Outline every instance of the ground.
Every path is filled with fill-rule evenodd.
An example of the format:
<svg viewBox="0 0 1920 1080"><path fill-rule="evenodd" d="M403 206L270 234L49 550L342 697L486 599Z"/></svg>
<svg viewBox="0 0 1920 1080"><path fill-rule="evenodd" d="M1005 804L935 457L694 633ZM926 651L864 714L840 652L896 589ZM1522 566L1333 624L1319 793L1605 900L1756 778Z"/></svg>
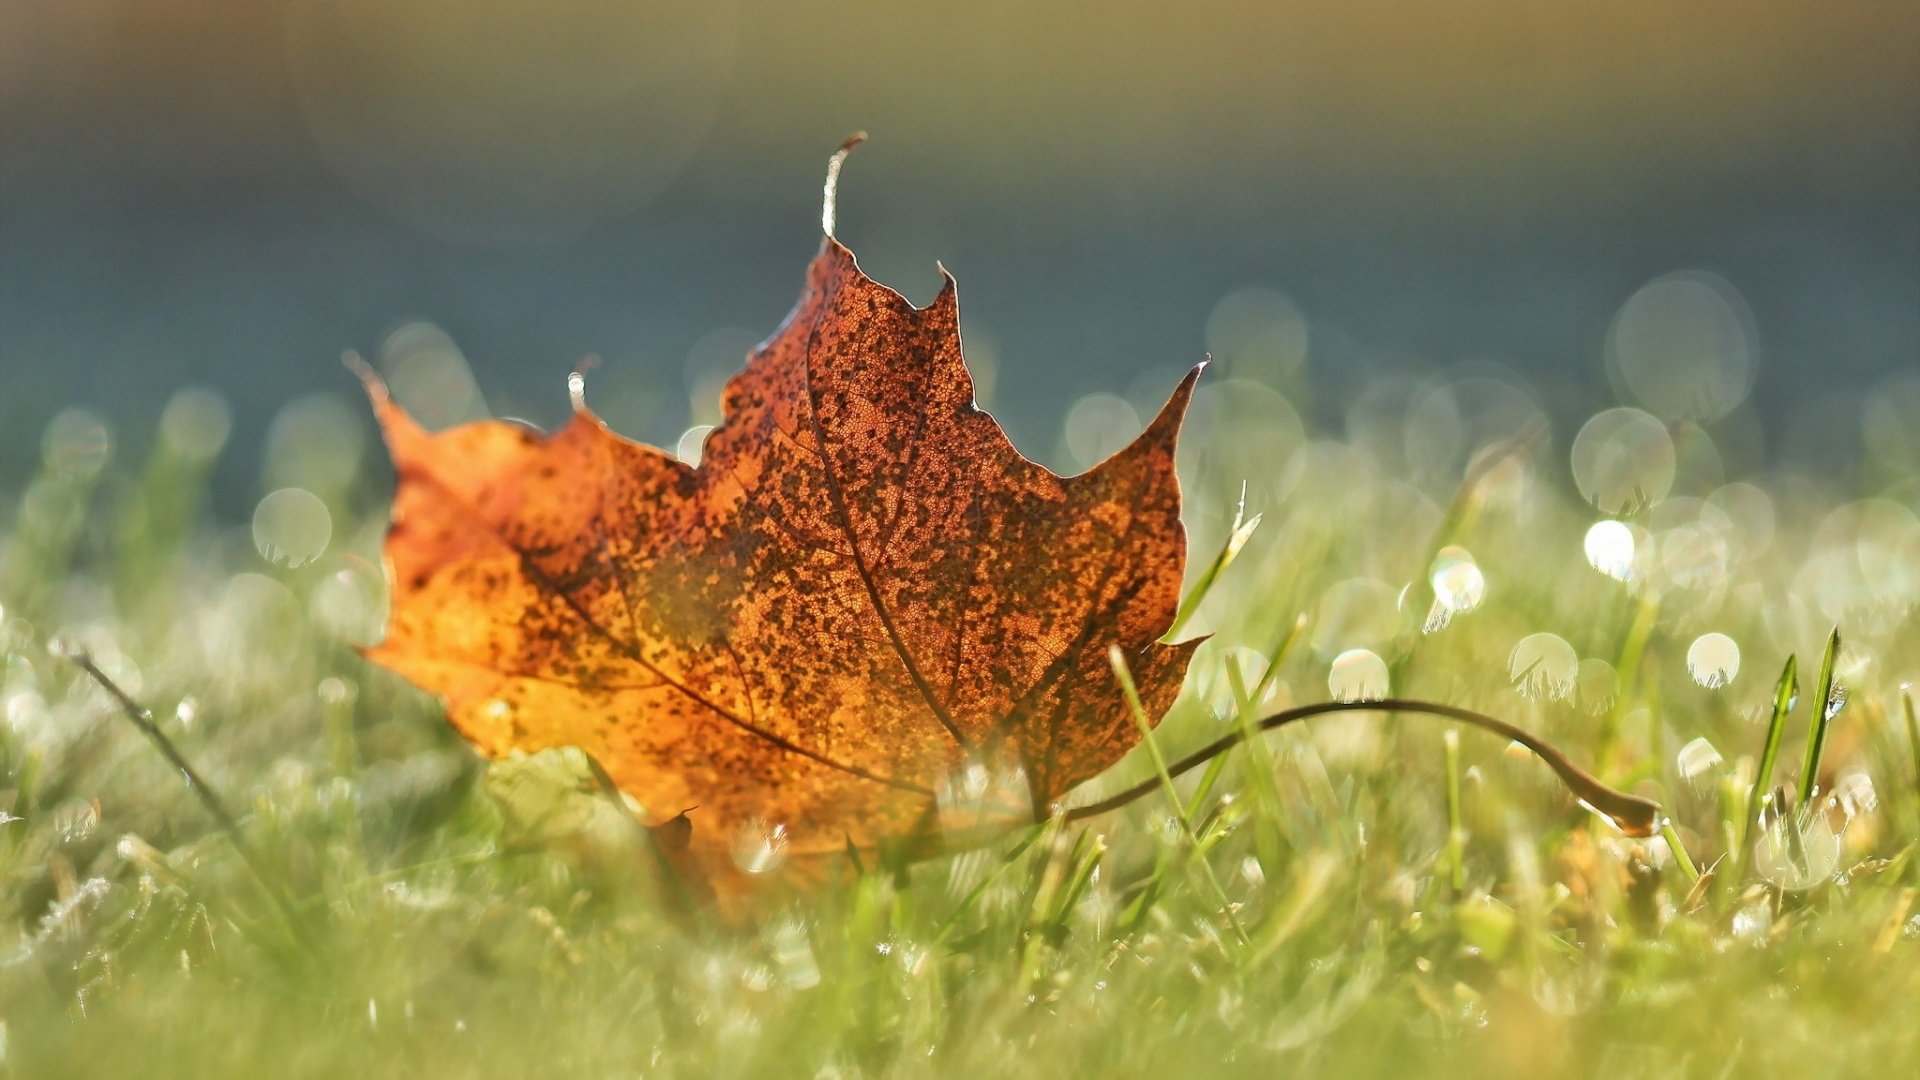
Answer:
<svg viewBox="0 0 1920 1080"><path fill-rule="evenodd" d="M777 851L741 850L769 881L749 909L687 908L649 845L562 755L487 767L443 724L436 703L358 657L382 618L378 547L388 482L379 450L295 416L262 465L267 498L251 523L221 525L201 504L215 441L203 438L207 398L170 403L151 444L120 447L83 413L55 419L43 461L0 512L0 906L0 1061L19 1075L1149 1075L1153 1074L1912 1075L1920 1060L1919 807L1909 681L1920 671L1920 465L1882 455L1847 480L1780 471L1732 485L1702 428L1669 424L1664 456L1633 423L1584 465L1568 433L1432 446L1413 415L1279 447L1225 395L1183 453L1195 588L1210 587L1183 634L1211 633L1155 743L1171 759L1288 704L1391 693L1480 709L1541 735L1609 782L1662 802L1672 827L1636 840L1580 806L1537 759L1500 739L1427 716L1327 717L1269 733L1111 815L1036 826L983 850L900 868L867 864L819 887L784 880ZM124 687L234 818L230 831L77 659ZM1831 726L1812 770L1805 765L1825 648L1836 625ZM1755 784L1788 654L1800 673L1768 784ZM1240 499L1263 520L1210 586L1202 571L1227 538ZM1082 794L1082 802L1153 776L1150 756L1137 752Z"/></svg>

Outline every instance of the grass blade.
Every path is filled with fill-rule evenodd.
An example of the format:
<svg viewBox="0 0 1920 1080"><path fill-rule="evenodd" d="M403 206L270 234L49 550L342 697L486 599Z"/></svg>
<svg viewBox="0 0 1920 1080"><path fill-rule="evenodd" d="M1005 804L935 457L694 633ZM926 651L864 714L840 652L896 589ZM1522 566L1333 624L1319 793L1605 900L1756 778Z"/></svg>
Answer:
<svg viewBox="0 0 1920 1080"><path fill-rule="evenodd" d="M1834 668L1840 645L1840 636L1837 626L1830 634L1824 653L1816 689L1815 706L1801 779L1799 795L1801 806L1811 805L1817 790L1817 772L1831 719L1844 707L1844 694L1837 702L1834 697Z"/></svg>
<svg viewBox="0 0 1920 1080"><path fill-rule="evenodd" d="M1777 683L1767 732L1760 760L1747 801L1740 845L1740 859L1743 865L1751 848L1754 828L1761 811L1762 800L1767 794L1783 737L1785 721L1798 694L1797 673L1797 656L1790 653Z"/></svg>
<svg viewBox="0 0 1920 1080"><path fill-rule="evenodd" d="M1235 524L1222 547L1202 572L1193 587L1179 605L1172 623L1160 640L1164 642L1173 642L1207 597L1219 578L1233 561L1261 523L1262 515L1258 513L1242 522L1236 512Z"/></svg>
<svg viewBox="0 0 1920 1080"><path fill-rule="evenodd" d="M1662 818L1659 835L1666 841L1670 852L1674 857L1690 885L1696 884L1700 881L1701 873L1696 866L1672 823L1671 818Z"/></svg>
<svg viewBox="0 0 1920 1080"><path fill-rule="evenodd" d="M1255 704L1273 683L1282 664L1300 637L1306 621L1303 617L1297 618L1279 644L1254 689L1249 692L1238 664L1229 659L1223 664L1235 704L1235 723L1248 733L1248 741L1251 745L1260 746L1251 736L1251 730L1245 726L1253 721ZM1222 755L1210 763L1188 804L1188 816L1197 817L1228 761L1227 755ZM1256 758L1257 767L1271 770L1270 760L1263 755ZM1267 787L1271 787L1271 771L1265 774ZM1273 803L1277 808L1277 795Z"/></svg>
<svg viewBox="0 0 1920 1080"><path fill-rule="evenodd" d="M962 917L974 910L989 888L998 883L1018 860L1047 830L1048 826L1044 823L1030 828L1023 837L1002 856L998 865L980 878L946 917L936 927L931 943L936 948L942 946L957 927Z"/></svg>
<svg viewBox="0 0 1920 1080"><path fill-rule="evenodd" d="M1122 651L1116 645L1109 648L1109 658L1155 769L1158 781L1174 811L1194 860L1213 893L1220 908L1240 941L1244 944L1250 940L1235 914L1231 903L1209 862L1200 851L1199 839L1187 810L1176 789L1167 762L1154 737L1153 726L1141 700Z"/></svg>
<svg viewBox="0 0 1920 1080"><path fill-rule="evenodd" d="M1639 600L1616 661L1615 699L1602 724L1595 753L1596 771L1603 775L1612 775L1622 721L1632 710L1635 692L1640 684L1640 673L1647 646L1657 625L1660 607L1658 597L1650 592Z"/></svg>
<svg viewBox="0 0 1920 1080"><path fill-rule="evenodd" d="M98 666L88 653L80 651L66 653L66 658L88 676L112 698L132 725L141 732L179 774L189 790L199 801L251 866L252 855L235 817L218 794L154 722L150 711L136 701Z"/></svg>
<svg viewBox="0 0 1920 1080"><path fill-rule="evenodd" d="M111 697L131 724L142 733L169 764L177 770L186 786L216 822L261 890L276 907L295 943L302 945L301 926L295 907L260 860L225 802L152 719L152 714L100 668L86 651L69 651L64 656Z"/></svg>
<svg viewBox="0 0 1920 1080"><path fill-rule="evenodd" d="M1914 691L1910 688L1900 694L1906 729L1909 740L1909 748L1912 759L1916 795L1920 795L1920 718L1916 718L1916 711Z"/></svg>
<svg viewBox="0 0 1920 1080"><path fill-rule="evenodd" d="M1446 770L1446 786L1448 829L1446 849L1449 881L1453 895L1457 899L1465 889L1464 862L1464 847L1466 836L1461 809L1460 761L1458 732L1450 729L1443 733L1443 741Z"/></svg>

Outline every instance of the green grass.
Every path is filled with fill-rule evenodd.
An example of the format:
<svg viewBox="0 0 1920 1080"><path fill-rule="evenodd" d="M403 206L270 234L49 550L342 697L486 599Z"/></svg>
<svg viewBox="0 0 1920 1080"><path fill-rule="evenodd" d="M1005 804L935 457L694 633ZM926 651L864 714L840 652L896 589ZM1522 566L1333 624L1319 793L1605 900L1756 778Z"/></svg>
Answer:
<svg viewBox="0 0 1920 1080"><path fill-rule="evenodd" d="M1672 815L1659 839L1632 840L1574 802L1543 764L1479 731L1420 716L1334 715L1262 735L1108 816L1038 826L987 849L802 893L772 874L763 915L739 920L688 907L638 831L562 756L485 769L418 692L362 662L350 644L376 632L384 464L360 433L291 421L276 430L262 488L301 487L327 506L331 534L313 562L287 567L258 554L314 540L213 521L201 506L213 447L176 436L112 457L102 432L68 413L0 510L0 1067L18 1075L819 1075L1132 1076L1158 1074L1911 1075L1920 1067L1919 753L1905 680L1920 674L1918 468L1856 489L1795 475L1768 482L1772 537L1699 505L1720 480L1685 463L1673 493L1636 516L1641 557L1626 583L1588 567L1581 538L1598 516L1570 492L1562 439L1521 439L1485 468L1424 468L1370 427L1292 447L1284 459L1236 457L1237 431L1197 435L1185 460L1194 577L1212 585L1191 607L1188 632L1209 632L1180 701L1143 748L1089 788L1082 802L1165 774L1165 763L1282 708L1348 693L1424 698L1503 716ZM1792 653L1812 657L1837 622L1845 640L1822 667L1845 688L1845 708L1811 728L1824 747L1799 778L1819 801L1790 808L1772 803L1794 678L1770 682ZM234 818L230 833L118 704L60 650L83 651L142 706ZM1689 673L1689 644L1709 630L1739 642L1740 672L1716 689ZM1466 579L1429 580L1429 567L1454 565L1469 551L1486 596L1469 610L1434 609ZM1586 662L1567 672L1557 653L1514 664L1514 644L1546 630ZM1241 482L1261 528L1239 533L1236 559L1209 562L1238 524Z"/></svg>

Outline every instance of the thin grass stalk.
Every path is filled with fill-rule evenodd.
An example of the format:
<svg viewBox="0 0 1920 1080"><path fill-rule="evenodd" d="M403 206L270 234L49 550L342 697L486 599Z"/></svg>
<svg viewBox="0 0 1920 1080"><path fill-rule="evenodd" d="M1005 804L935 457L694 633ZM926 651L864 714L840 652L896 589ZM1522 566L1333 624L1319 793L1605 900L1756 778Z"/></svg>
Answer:
<svg viewBox="0 0 1920 1080"><path fill-rule="evenodd" d="M1916 798L1920 798L1920 718L1916 717L1915 694L1914 688L1907 688L1900 694L1905 725L1909 741L1909 751L1911 756Z"/></svg>
<svg viewBox="0 0 1920 1080"><path fill-rule="evenodd" d="M1454 898L1458 899L1465 889L1464 852L1466 833L1463 821L1461 798L1459 739L1457 731L1449 730L1443 734L1443 742L1446 772L1446 786L1448 825L1447 851L1449 884Z"/></svg>
<svg viewBox="0 0 1920 1080"><path fill-rule="evenodd" d="M1768 792L1772 774L1776 766L1787 717L1798 694L1797 673L1797 655L1790 654L1783 667L1777 683L1766 736L1762 752L1747 800L1738 856L1744 865L1751 851L1754 831Z"/></svg>
<svg viewBox="0 0 1920 1080"><path fill-rule="evenodd" d="M1193 858L1227 921L1243 945L1250 941L1210 863L1200 851L1199 839L1187 810L1173 782L1173 776L1154 736L1153 725L1141 700L1124 655L1116 645L1109 649L1109 658L1155 769L1157 781L1172 806Z"/></svg>
<svg viewBox="0 0 1920 1080"><path fill-rule="evenodd" d="M1813 704L1814 709L1800 783L1799 800L1801 806L1810 806L1818 790L1818 770L1831 720L1843 708L1844 702L1836 703L1834 699L1834 669L1841 642L1839 630L1836 626L1829 636L1823 656Z"/></svg>

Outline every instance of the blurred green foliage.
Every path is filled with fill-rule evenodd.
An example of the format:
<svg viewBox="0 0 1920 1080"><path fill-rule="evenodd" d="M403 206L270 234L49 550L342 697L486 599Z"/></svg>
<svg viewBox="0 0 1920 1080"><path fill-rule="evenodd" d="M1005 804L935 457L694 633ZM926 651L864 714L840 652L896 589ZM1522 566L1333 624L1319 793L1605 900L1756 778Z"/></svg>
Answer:
<svg viewBox="0 0 1920 1080"><path fill-rule="evenodd" d="M301 398L275 418L250 521L207 514L205 489L229 419L217 395L185 391L162 409L151 442L129 447L90 413L54 417L35 474L0 517L0 1055L20 1075L658 1074L1131 1075L1156 1071L1673 1075L1741 1072L1900 1075L1920 1059L1910 1005L1920 994L1920 785L1908 739L1920 641L1920 468L1896 460L1857 487L1803 472L1742 480L1726 474L1705 427L1633 412L1554 441L1537 407L1474 378L1379 389L1338 437L1297 419L1285 395L1243 369L1203 389L1181 460L1200 596L1187 633L1213 633L1154 740L1172 758L1278 706L1333 697L1417 696L1487 710L1550 738L1610 780L1661 800L1675 820L1667 839L1627 840L1573 803L1540 764L1469 730L1454 743L1426 718L1334 717L1271 734L1176 782L1180 815L1159 795L1082 826L1050 823L991 848L803 892L768 858L766 917L742 922L680 908L641 839L561 756L483 767L421 695L361 661L351 646L380 632L384 464L345 398ZM1805 805L1786 774L1755 779L1783 661L1811 668L1834 623L1845 631L1831 670L1845 690ZM234 807L259 876L112 700L61 656L84 649ZM1077 797L1085 801L1152 775L1137 753ZM1238 519L1263 514L1228 567L1204 572ZM1782 760L1796 762L1812 694L1793 704ZM1668 845L1677 838L1708 877L1696 886ZM1625 500L1603 515L1581 497Z"/></svg>

